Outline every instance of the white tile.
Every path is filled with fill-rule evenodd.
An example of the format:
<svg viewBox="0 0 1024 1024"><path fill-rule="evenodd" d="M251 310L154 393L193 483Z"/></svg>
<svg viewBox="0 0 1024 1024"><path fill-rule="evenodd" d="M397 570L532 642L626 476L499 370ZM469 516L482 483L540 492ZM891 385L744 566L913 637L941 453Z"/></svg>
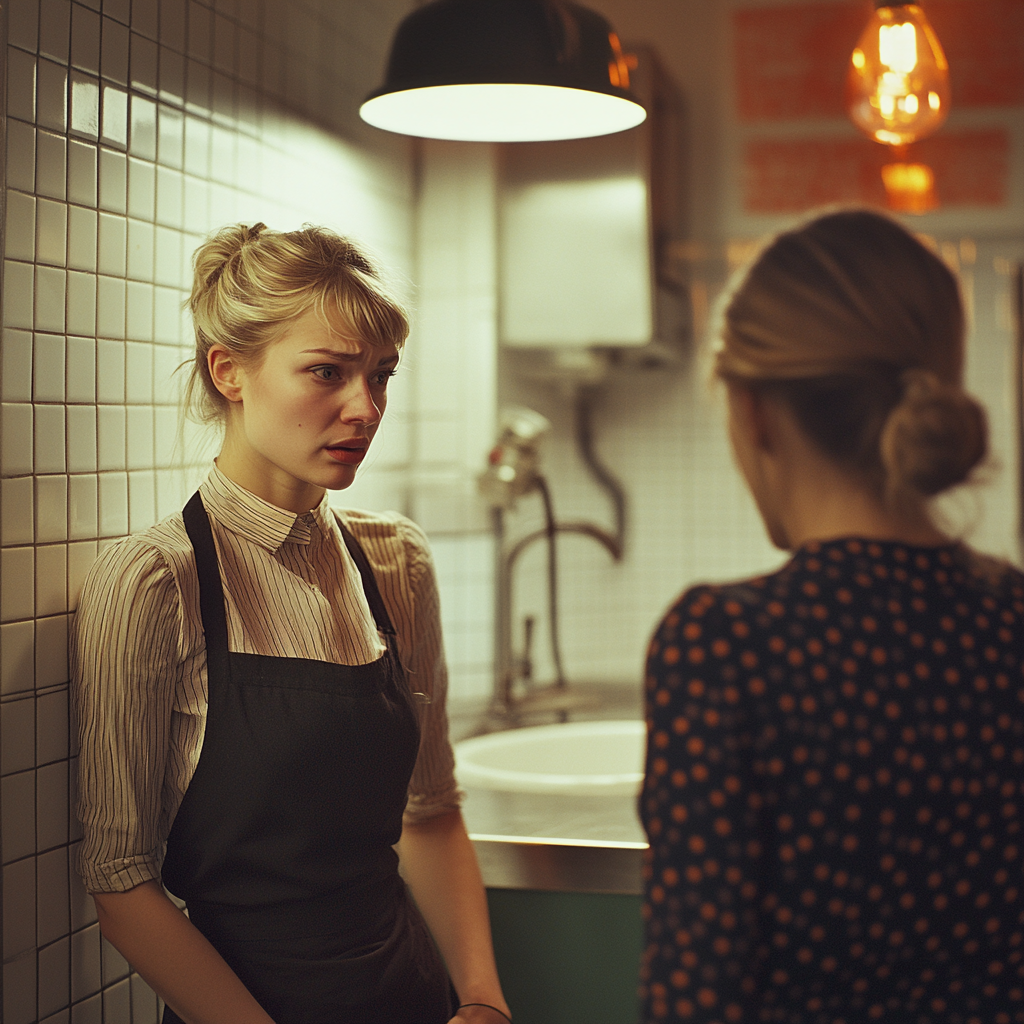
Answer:
<svg viewBox="0 0 1024 1024"><path fill-rule="evenodd" d="M96 331L96 278L94 274L69 270L67 278L67 330L70 335L94 336Z"/></svg>
<svg viewBox="0 0 1024 1024"><path fill-rule="evenodd" d="M67 257L68 267L72 269L95 272L97 255L97 213L93 210L78 206L69 206L68 211L68 242Z"/></svg>
<svg viewBox="0 0 1024 1024"><path fill-rule="evenodd" d="M185 152L184 167L187 173L202 179L208 178L210 171L211 128L208 122L187 116L185 123L185 141L184 148Z"/></svg>
<svg viewBox="0 0 1024 1024"><path fill-rule="evenodd" d="M122 979L127 979L130 972L130 967L128 963L112 944L103 938L101 946L101 966L102 978L104 986L110 986Z"/></svg>
<svg viewBox="0 0 1024 1024"><path fill-rule="evenodd" d="M155 246L154 227L150 222L130 218L128 222L128 278L149 283L154 280L154 250Z"/></svg>
<svg viewBox="0 0 1024 1024"><path fill-rule="evenodd" d="M128 209L130 216L146 221L152 221L155 215L156 177L156 168L152 163L131 157L128 164Z"/></svg>
<svg viewBox="0 0 1024 1024"><path fill-rule="evenodd" d="M159 343L179 345L185 340L181 327L182 323L181 303L185 296L179 290L157 286L154 292L154 340Z"/></svg>
<svg viewBox="0 0 1024 1024"><path fill-rule="evenodd" d="M129 152L134 156L151 161L156 160L156 103L137 95L132 95L130 106L130 125Z"/></svg>
<svg viewBox="0 0 1024 1024"><path fill-rule="evenodd" d="M211 13L203 8L194 0L189 5L188 36L188 51L190 55L206 63L210 62L212 37Z"/></svg>
<svg viewBox="0 0 1024 1024"><path fill-rule="evenodd" d="M2 384L2 396L4 401L29 402L32 397L32 334L28 331L9 328L3 330L0 352L0 380Z"/></svg>
<svg viewBox="0 0 1024 1024"><path fill-rule="evenodd" d="M125 401L125 343L101 338L97 343L96 375L97 379L97 401L101 403L113 403L120 404Z"/></svg>
<svg viewBox="0 0 1024 1024"><path fill-rule="evenodd" d="M180 53L186 49L186 20L187 0L165 0L161 5L160 16L160 44Z"/></svg>
<svg viewBox="0 0 1024 1024"><path fill-rule="evenodd" d="M97 442L96 407L91 405L76 405L67 407L67 465L69 473L94 473L97 469Z"/></svg>
<svg viewBox="0 0 1024 1024"><path fill-rule="evenodd" d="M138 404L151 405L153 400L153 346L145 343L130 341L125 345L125 367L126 401L129 405Z"/></svg>
<svg viewBox="0 0 1024 1024"><path fill-rule="evenodd" d="M100 51L100 15L84 6L73 6L71 34L71 59L74 66L95 75L99 75Z"/></svg>
<svg viewBox="0 0 1024 1024"><path fill-rule="evenodd" d="M156 474L152 471L137 471L129 473L129 527L132 534L152 526L157 521L156 502Z"/></svg>
<svg viewBox="0 0 1024 1024"><path fill-rule="evenodd" d="M34 543L34 489L32 485L33 478L28 476L0 480L0 536L3 546L25 545Z"/></svg>
<svg viewBox="0 0 1024 1024"><path fill-rule="evenodd" d="M70 1024L104 1024L103 1015L102 994L98 993L89 998L73 1004L71 1008L71 1019Z"/></svg>
<svg viewBox="0 0 1024 1024"><path fill-rule="evenodd" d="M65 541L67 537L68 510L67 505L67 477L63 475L35 476L36 544L44 544Z"/></svg>
<svg viewBox="0 0 1024 1024"><path fill-rule="evenodd" d="M35 770L5 777L1 781L0 809L2 807L2 828L4 839L3 857L5 865L35 853Z"/></svg>
<svg viewBox="0 0 1024 1024"><path fill-rule="evenodd" d="M188 113L203 116L209 113L211 104L210 81L210 69L205 65L190 58L186 61L186 109Z"/></svg>
<svg viewBox="0 0 1024 1024"><path fill-rule="evenodd" d="M70 959L70 937L64 934L60 939L41 949L38 955L38 977L39 1000L38 1010L41 1024L70 1024L70 980L68 967ZM43 889L42 877L40 877L40 893L42 898ZM41 864L44 857L53 854L44 854L39 860ZM66 897L66 881L63 889Z"/></svg>
<svg viewBox="0 0 1024 1024"><path fill-rule="evenodd" d="M103 0L103 16L115 19L124 26L128 26L132 19L132 0ZM149 24L155 19L151 17L147 19L138 15L136 21L140 24Z"/></svg>
<svg viewBox="0 0 1024 1024"><path fill-rule="evenodd" d="M127 24L130 19L130 0L120 0L120 6L124 6L126 14L122 23L114 12L117 5L109 2L104 4L104 17L102 39L101 68L102 77L123 86L128 85L129 35Z"/></svg>
<svg viewBox="0 0 1024 1024"><path fill-rule="evenodd" d="M71 99L69 133L92 140L98 139L100 127L100 92L98 78L73 70L70 75Z"/></svg>
<svg viewBox="0 0 1024 1024"><path fill-rule="evenodd" d="M66 346L66 401L70 403L94 403L96 394L96 341L90 337L68 336Z"/></svg>
<svg viewBox="0 0 1024 1024"><path fill-rule="evenodd" d="M3 965L3 1014L6 1024L33 1024L36 1020L36 956L31 952Z"/></svg>
<svg viewBox="0 0 1024 1024"><path fill-rule="evenodd" d="M6 960L12 959L36 946L36 864L34 856L8 864L3 869L3 903L4 907L3 954Z"/></svg>
<svg viewBox="0 0 1024 1024"><path fill-rule="evenodd" d="M158 128L158 161L161 165L172 168L181 169L183 165L184 131L184 118L182 112L166 107L161 107L159 111Z"/></svg>
<svg viewBox="0 0 1024 1024"><path fill-rule="evenodd" d="M102 89L102 130L101 139L103 143L119 149L126 149L128 141L128 96L127 91L105 82Z"/></svg>
<svg viewBox="0 0 1024 1024"><path fill-rule="evenodd" d="M132 342L150 342L153 337L153 285L144 282L129 281L126 290L126 334L130 346ZM149 390L151 399L152 386L150 381Z"/></svg>
<svg viewBox="0 0 1024 1024"><path fill-rule="evenodd" d="M211 176L214 180L223 184L233 184L236 178L236 138L235 133L215 125L212 129L211 165Z"/></svg>
<svg viewBox="0 0 1024 1024"><path fill-rule="evenodd" d="M4 702L0 707L0 774L5 775L28 770L36 766L36 699L30 696L17 700ZM5 955L9 955L5 947Z"/></svg>
<svg viewBox="0 0 1024 1024"><path fill-rule="evenodd" d="M127 473L100 473L99 480L99 536L104 537L114 537L126 535L129 531L128 520L128 504Z"/></svg>
<svg viewBox="0 0 1024 1024"><path fill-rule="evenodd" d="M98 180L99 200L99 208L121 214L126 213L127 181L127 158L124 154L108 148L100 148L99 153Z"/></svg>
<svg viewBox="0 0 1024 1024"><path fill-rule="evenodd" d="M127 406L126 414L127 468L135 470L152 470L154 463L154 441L153 410L151 406Z"/></svg>
<svg viewBox="0 0 1024 1024"><path fill-rule="evenodd" d="M177 406L181 400L183 383L187 376L185 369L177 371L183 360L183 352L171 346L158 345L153 348L154 363L153 361L154 402L158 404Z"/></svg>
<svg viewBox="0 0 1024 1024"><path fill-rule="evenodd" d="M35 472L39 474L66 472L65 411L64 406L36 405L35 410L35 425L34 448Z"/></svg>
<svg viewBox="0 0 1024 1024"><path fill-rule="evenodd" d="M2 407L2 420L0 420L0 466L3 476L17 476L31 474L34 468L33 449L33 407L28 404L20 404L4 403Z"/></svg>
<svg viewBox="0 0 1024 1024"><path fill-rule="evenodd" d="M179 470L166 470L157 474L157 498L156 513L158 521L182 509L196 487L187 485L185 473Z"/></svg>
<svg viewBox="0 0 1024 1024"><path fill-rule="evenodd" d="M69 691L64 689L39 696L36 701L35 727L36 731L36 764L40 765L67 758L69 743Z"/></svg>
<svg viewBox="0 0 1024 1024"><path fill-rule="evenodd" d="M69 611L74 611L77 607L86 576L97 556L97 545L95 541L80 541L68 545L68 603Z"/></svg>
<svg viewBox="0 0 1024 1024"><path fill-rule="evenodd" d="M233 223L238 220L238 213L239 197L234 188L212 181L210 191L210 214L211 228Z"/></svg>
<svg viewBox="0 0 1024 1024"><path fill-rule="evenodd" d="M7 52L8 82L7 106L9 116L30 122L36 121L36 61L35 57L16 48L12 48Z"/></svg>
<svg viewBox="0 0 1024 1024"><path fill-rule="evenodd" d="M36 197L8 188L7 193L5 252L7 258L32 262L35 258L35 225Z"/></svg>
<svg viewBox="0 0 1024 1024"><path fill-rule="evenodd" d="M69 476L69 539L91 542L98 536L98 477L93 474ZM78 550L78 545L71 544L72 551ZM93 547L93 557L95 557L95 547ZM72 552L69 558L74 557Z"/></svg>
<svg viewBox="0 0 1024 1024"><path fill-rule="evenodd" d="M65 313L67 278L66 271L52 267L37 266L35 273L35 308L34 325L36 330L65 333Z"/></svg>
<svg viewBox="0 0 1024 1024"><path fill-rule="evenodd" d="M167 167L158 166L156 174L157 185L156 206L156 218L158 223L165 226L179 229L183 227L183 176L181 172Z"/></svg>
<svg viewBox="0 0 1024 1024"><path fill-rule="evenodd" d="M138 24L132 24L136 31L131 34L130 45L130 84L133 90L143 92L149 95L155 95L157 91L158 67L158 48L154 40L138 34ZM153 4L154 11L157 5Z"/></svg>
<svg viewBox="0 0 1024 1024"><path fill-rule="evenodd" d="M210 187L205 180L190 176L186 176L184 186L184 206L183 221L185 229L190 232L198 234L204 234L211 229L210 212Z"/></svg>
<svg viewBox="0 0 1024 1024"><path fill-rule="evenodd" d="M67 556L66 545L56 544L47 544L35 548L36 556L36 614L41 616L46 615L56 615L67 611Z"/></svg>
<svg viewBox="0 0 1024 1024"><path fill-rule="evenodd" d="M67 207L65 203L40 198L37 203L36 214L36 258L38 262L63 267L67 257Z"/></svg>
<svg viewBox="0 0 1024 1024"><path fill-rule="evenodd" d="M62 200L66 198L67 176L67 140L65 136L37 129L36 138L36 194Z"/></svg>
<svg viewBox="0 0 1024 1024"><path fill-rule="evenodd" d="M5 695L34 690L34 622L30 620L5 623L0 627L0 693Z"/></svg>
<svg viewBox="0 0 1024 1024"><path fill-rule="evenodd" d="M3 322L5 327L11 327L32 329L34 325L34 269L32 264L8 260L4 261L4 297Z"/></svg>
<svg viewBox="0 0 1024 1024"><path fill-rule="evenodd" d="M132 13L131 22L133 31L141 34L151 40L156 40L158 36L158 12L159 6L156 0L131 0Z"/></svg>
<svg viewBox="0 0 1024 1024"><path fill-rule="evenodd" d="M185 59L181 53L173 51L165 46L161 46L159 54L159 98L162 104L180 107L184 104L185 90ZM161 11L161 23L165 19Z"/></svg>
<svg viewBox="0 0 1024 1024"><path fill-rule="evenodd" d="M126 409L122 406L99 405L97 409L97 460L98 468L101 472L111 470L124 470L126 465Z"/></svg>
<svg viewBox="0 0 1024 1024"><path fill-rule="evenodd" d="M69 679L67 653L68 615L57 615L50 617L37 619L35 624L36 630L35 670L36 684L40 688L65 684Z"/></svg>
<svg viewBox="0 0 1024 1024"><path fill-rule="evenodd" d="M38 769L36 782L37 796L37 850L44 851L68 842L68 761L60 761Z"/></svg>
<svg viewBox="0 0 1024 1024"><path fill-rule="evenodd" d="M131 1007L131 994L129 977L125 976L121 981L103 990L102 996L104 1024L132 1024ZM104 957L104 975L106 971L106 961Z"/></svg>
<svg viewBox="0 0 1024 1024"><path fill-rule="evenodd" d="M132 1002L132 1018L133 1024L158 1024L160 1011L157 996L139 975L133 974L130 978Z"/></svg>
<svg viewBox="0 0 1024 1024"><path fill-rule="evenodd" d="M123 278L99 275L97 279L97 312L96 321L98 334L106 338L123 339L125 335L125 289L126 283Z"/></svg>
<svg viewBox="0 0 1024 1024"><path fill-rule="evenodd" d="M38 125L60 133L67 129L67 68L50 61L41 59L37 64L36 111L36 120Z"/></svg>
<svg viewBox="0 0 1024 1024"><path fill-rule="evenodd" d="M34 371L33 396L35 401L43 403L63 402L65 398L65 338L61 335L39 334L34 337Z"/></svg>
<svg viewBox="0 0 1024 1024"><path fill-rule="evenodd" d="M182 245L182 237L180 231L170 228L158 226L155 230L155 280L157 284L175 287L179 284Z"/></svg>
<svg viewBox="0 0 1024 1024"><path fill-rule="evenodd" d="M72 1001L77 1002L99 991L101 987L101 958L100 933L98 925L94 925L72 936L71 972L72 976Z"/></svg>
<svg viewBox="0 0 1024 1024"><path fill-rule="evenodd" d="M108 213L100 213L98 228L98 253L97 268L99 273L119 277L126 276L126 254L127 250L126 237L127 225L124 216Z"/></svg>
<svg viewBox="0 0 1024 1024"><path fill-rule="evenodd" d="M69 202L95 208L97 202L97 146L81 141L72 139L67 142L67 198Z"/></svg>
<svg viewBox="0 0 1024 1024"><path fill-rule="evenodd" d="M31 618L35 610L35 571L32 554L32 548L4 548L0 553L3 569L0 579L0 618L6 623L23 618Z"/></svg>
<svg viewBox="0 0 1024 1024"><path fill-rule="evenodd" d="M29 124L12 119L7 122L7 185L30 193L35 190L35 128Z"/></svg>

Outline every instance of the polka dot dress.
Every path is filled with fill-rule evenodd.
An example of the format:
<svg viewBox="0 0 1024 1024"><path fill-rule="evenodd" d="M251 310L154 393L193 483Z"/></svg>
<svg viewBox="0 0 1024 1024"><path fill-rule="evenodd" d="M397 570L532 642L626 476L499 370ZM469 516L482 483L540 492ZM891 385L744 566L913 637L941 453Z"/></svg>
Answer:
<svg viewBox="0 0 1024 1024"><path fill-rule="evenodd" d="M1016 1024L1024 1016L1024 574L956 545L936 549L846 539L804 546L778 573L742 583L691 588L665 617L650 645L647 673L648 769L639 809L651 846L645 868L646 945L641 986L644 1021L941 1024Z"/></svg>

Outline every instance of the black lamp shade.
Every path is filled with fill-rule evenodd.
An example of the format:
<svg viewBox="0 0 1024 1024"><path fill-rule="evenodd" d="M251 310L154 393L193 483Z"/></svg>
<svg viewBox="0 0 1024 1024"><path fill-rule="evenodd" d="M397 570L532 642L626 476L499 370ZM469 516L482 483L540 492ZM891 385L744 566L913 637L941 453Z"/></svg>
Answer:
<svg viewBox="0 0 1024 1024"><path fill-rule="evenodd" d="M520 114L512 138L565 138L619 131L642 121L645 112L628 88L628 67L610 24L600 15L580 5L559 0L437 0L411 13L395 31L385 83L368 96L361 113L368 122L394 130L436 137L508 140L499 122L507 102L532 104L536 115ZM548 115L562 102L588 105L612 112L606 128L584 115L555 134ZM466 116L467 102L491 123L463 130L456 120L447 134L438 134L434 121L441 107L450 101L457 108L454 117ZM387 122L387 109L400 109L408 100L413 121L396 128Z"/></svg>

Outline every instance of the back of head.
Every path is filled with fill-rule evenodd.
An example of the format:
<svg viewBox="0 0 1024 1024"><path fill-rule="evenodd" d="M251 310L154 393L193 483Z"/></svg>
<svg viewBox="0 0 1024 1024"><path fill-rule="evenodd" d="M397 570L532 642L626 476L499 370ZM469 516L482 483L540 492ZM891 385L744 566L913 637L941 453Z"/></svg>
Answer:
<svg viewBox="0 0 1024 1024"><path fill-rule="evenodd" d="M962 388L964 319L957 281L944 263L893 219L870 210L852 210L827 214L774 238L760 253L736 285L726 307L715 363L717 376L778 394L794 411L804 431L828 457L870 479L883 493L933 495L964 480L986 452L987 432L983 410Z"/></svg>
<svg viewBox="0 0 1024 1024"><path fill-rule="evenodd" d="M371 345L404 344L409 328L405 311L387 291L373 262L352 242L325 228L309 226L290 232L271 231L261 223L253 226L235 225L217 231L193 254L194 281L189 303L195 331L196 353L186 392L186 409L199 421L216 421L223 418L226 402L210 378L207 356L212 346L220 345L245 365L258 365L266 348L284 331L288 323L311 309L353 337Z"/></svg>

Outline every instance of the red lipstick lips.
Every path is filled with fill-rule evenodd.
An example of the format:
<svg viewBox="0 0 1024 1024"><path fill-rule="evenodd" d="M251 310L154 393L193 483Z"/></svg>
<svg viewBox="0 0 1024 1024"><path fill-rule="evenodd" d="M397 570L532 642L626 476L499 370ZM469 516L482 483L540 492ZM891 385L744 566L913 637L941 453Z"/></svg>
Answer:
<svg viewBox="0 0 1024 1024"><path fill-rule="evenodd" d="M369 444L369 438L353 438L335 445L326 446L325 450L331 458L338 462L349 465L358 465L365 457Z"/></svg>

